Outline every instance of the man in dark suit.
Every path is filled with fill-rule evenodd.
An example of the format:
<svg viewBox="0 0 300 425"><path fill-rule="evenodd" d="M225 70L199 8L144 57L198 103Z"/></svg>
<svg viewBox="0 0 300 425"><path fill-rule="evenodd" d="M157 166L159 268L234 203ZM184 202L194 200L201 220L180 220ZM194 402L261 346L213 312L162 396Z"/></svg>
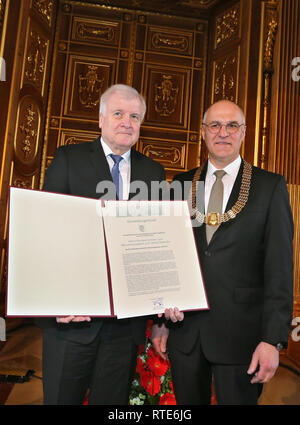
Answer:
<svg viewBox="0 0 300 425"><path fill-rule="evenodd" d="M218 404L256 404L264 383L271 379L279 365L279 350L287 345L292 313L293 267L292 245L293 233L293 223L286 183L282 176L254 167L242 160L240 150L245 134L245 120L243 112L237 105L228 101L219 101L210 107L204 116L202 135L209 152L209 158L203 168L195 169L174 178L183 184L190 181L193 189L191 198L194 217L194 233L210 309L206 311L187 312L183 320L183 313L172 309L165 311L166 317L170 319L169 331L164 327L154 327L152 340L156 350L166 357L166 339L170 359L175 393L178 404L210 404L212 378ZM204 181L204 210L200 211L194 201L196 181ZM221 199L220 210L210 208L211 201L216 205L216 198Z"/></svg>
<svg viewBox="0 0 300 425"><path fill-rule="evenodd" d="M135 370L138 345L144 342L147 318L139 318L118 320L113 318L105 319L85 317L68 316L55 319L43 319L41 324L43 328L43 379L45 404L82 404L86 393L89 387L89 404L128 404L131 379ZM134 198L138 200L138 195L130 190L133 182L140 181L149 189L146 199L150 199L151 181L165 181L164 169L160 164L132 149L139 137L140 127L146 111L145 101L134 88L123 85L116 85L109 88L101 97L99 125L102 131L101 137L93 142L60 147L46 173L43 190L53 192L99 199L105 192L105 186L111 188L113 179L118 192L117 197L125 200ZM145 193L141 190L140 197L145 200ZM119 169L117 175L114 174L117 165Z"/></svg>

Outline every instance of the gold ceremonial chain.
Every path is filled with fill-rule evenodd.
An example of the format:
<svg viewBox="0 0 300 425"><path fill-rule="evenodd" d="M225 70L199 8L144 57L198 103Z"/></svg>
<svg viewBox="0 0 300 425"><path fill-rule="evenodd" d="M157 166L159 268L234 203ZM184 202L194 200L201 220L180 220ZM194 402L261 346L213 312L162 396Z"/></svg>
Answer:
<svg viewBox="0 0 300 425"><path fill-rule="evenodd" d="M237 202L234 205L231 209L222 214L215 212L211 212L207 214L204 214L199 211L196 206L196 185L203 169L203 167L199 167L196 171L193 179L192 186L190 191L188 203L191 208L191 218L194 219L195 218L199 223L203 224L203 223L214 226L230 220L236 217L242 210L246 204L248 200L252 174L252 166L244 160L243 161L244 165L240 190Z"/></svg>

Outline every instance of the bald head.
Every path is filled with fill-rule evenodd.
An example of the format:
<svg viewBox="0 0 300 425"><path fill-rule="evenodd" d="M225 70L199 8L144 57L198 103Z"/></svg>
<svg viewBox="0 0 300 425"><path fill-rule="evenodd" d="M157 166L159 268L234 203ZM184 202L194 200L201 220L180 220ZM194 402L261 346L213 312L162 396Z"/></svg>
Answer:
<svg viewBox="0 0 300 425"><path fill-rule="evenodd" d="M241 123L245 124L245 116L243 111L242 108L233 102L228 100L221 100L216 102L207 109L204 115L203 119L203 123L208 123L209 121L208 119L214 111L225 110L233 111L235 110L239 115L240 113Z"/></svg>

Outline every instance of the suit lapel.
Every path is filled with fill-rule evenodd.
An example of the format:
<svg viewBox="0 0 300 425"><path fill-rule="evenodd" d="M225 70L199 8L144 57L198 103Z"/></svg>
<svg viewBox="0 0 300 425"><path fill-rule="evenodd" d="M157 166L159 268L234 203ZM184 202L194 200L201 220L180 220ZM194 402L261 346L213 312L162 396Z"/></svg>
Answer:
<svg viewBox="0 0 300 425"><path fill-rule="evenodd" d="M232 208L233 204L234 205L238 198L241 184L242 179L243 167L244 169L243 161L242 161L234 184L229 198L226 206L225 211L227 211Z"/></svg>
<svg viewBox="0 0 300 425"><path fill-rule="evenodd" d="M145 169L146 164L142 157L139 155L135 149L131 149L131 158L130 156L131 164L130 189L129 192L129 199L132 199L132 197L140 196L140 199L148 199L149 191L149 178L147 178L147 173ZM140 180L143 188L146 183L147 189L146 194L143 189L137 192L137 189L132 187L132 183Z"/></svg>
<svg viewBox="0 0 300 425"><path fill-rule="evenodd" d="M105 156L100 140L100 137L94 141L91 145L90 156L91 163L93 167L96 177L97 182L108 180L112 181L112 179L108 163Z"/></svg>
<svg viewBox="0 0 300 425"><path fill-rule="evenodd" d="M131 183L141 178L141 172L139 168L140 164L140 162L138 159L135 149L131 149L131 154L130 158L131 164L131 170L130 181Z"/></svg>
<svg viewBox="0 0 300 425"><path fill-rule="evenodd" d="M195 234L195 238L201 240L201 242L200 246L203 245L201 246L205 249L207 248L206 229L206 225L204 224L194 229ZM207 160L204 166L200 175L199 181L203 181L205 184L205 179L207 171L208 162Z"/></svg>

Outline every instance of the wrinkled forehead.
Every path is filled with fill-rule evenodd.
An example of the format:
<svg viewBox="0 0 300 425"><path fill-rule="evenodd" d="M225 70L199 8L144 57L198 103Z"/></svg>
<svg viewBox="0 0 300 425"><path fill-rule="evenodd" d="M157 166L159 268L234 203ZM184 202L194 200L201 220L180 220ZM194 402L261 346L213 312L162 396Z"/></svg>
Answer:
<svg viewBox="0 0 300 425"><path fill-rule="evenodd" d="M228 101L220 101L211 106L206 112L204 118L206 123L213 121L224 122L228 122L235 121L239 123L244 123L245 121L244 114L240 107L232 102Z"/></svg>
<svg viewBox="0 0 300 425"><path fill-rule="evenodd" d="M119 108L123 110L129 110L132 112L136 112L141 113L143 110L143 106L139 98L140 97L135 96L131 94L115 93L113 93L107 100L107 105L109 109L114 109Z"/></svg>

